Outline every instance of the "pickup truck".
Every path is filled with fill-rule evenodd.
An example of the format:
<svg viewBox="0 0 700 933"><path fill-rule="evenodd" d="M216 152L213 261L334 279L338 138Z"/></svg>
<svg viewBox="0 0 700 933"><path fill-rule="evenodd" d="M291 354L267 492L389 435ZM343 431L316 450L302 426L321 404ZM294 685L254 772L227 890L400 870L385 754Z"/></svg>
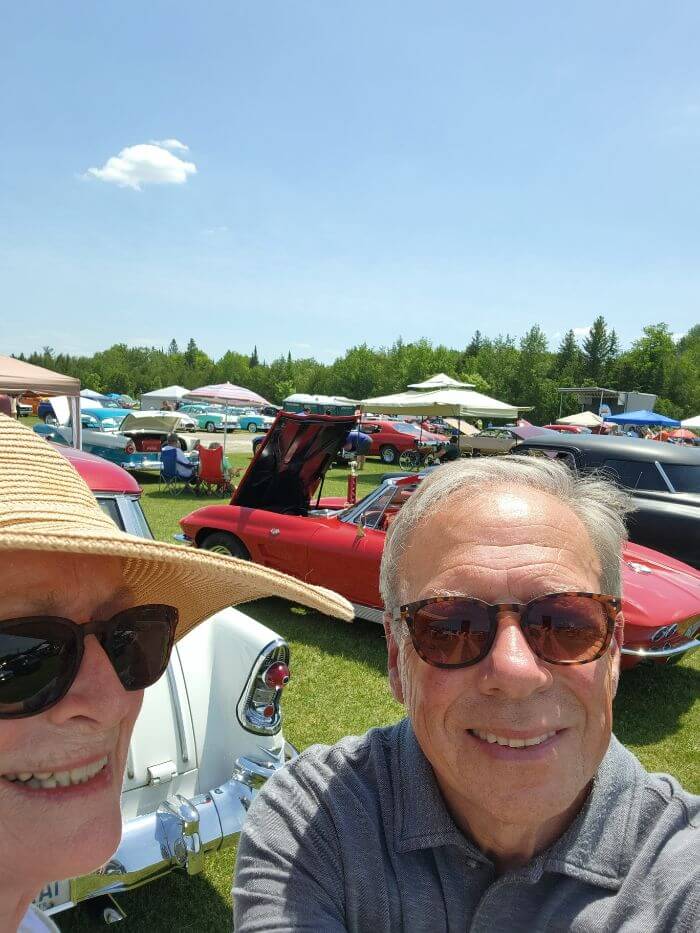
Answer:
<svg viewBox="0 0 700 933"><path fill-rule="evenodd" d="M136 724L128 756L121 801L123 832L121 845L108 864L88 876L53 882L42 891L34 903L51 915L90 899L125 892L180 868L191 876L201 871L208 853L236 844L249 805L265 779L297 753L283 738L280 699L289 677L289 646L280 636L235 608L228 608L214 615L176 643L165 675L145 692L144 703ZM131 475L119 467L93 455L63 446L55 446L89 484L101 507L123 531L145 537L153 537L139 502L141 489ZM106 920L116 919L114 906L106 899L100 903Z"/></svg>

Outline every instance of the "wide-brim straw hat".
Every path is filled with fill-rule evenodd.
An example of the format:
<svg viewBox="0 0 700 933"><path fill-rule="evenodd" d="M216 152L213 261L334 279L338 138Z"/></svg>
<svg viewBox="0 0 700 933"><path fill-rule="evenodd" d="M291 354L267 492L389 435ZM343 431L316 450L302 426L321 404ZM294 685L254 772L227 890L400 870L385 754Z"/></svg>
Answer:
<svg viewBox="0 0 700 933"><path fill-rule="evenodd" d="M0 550L106 556L122 559L123 581L136 605L159 603L175 606L180 614L176 637L180 638L200 622L223 608L265 597L276 596L349 621L353 618L352 606L347 600L330 590L304 583L283 573L240 559L138 537L122 532L101 509L87 485L68 461L32 430L0 414Z"/></svg>

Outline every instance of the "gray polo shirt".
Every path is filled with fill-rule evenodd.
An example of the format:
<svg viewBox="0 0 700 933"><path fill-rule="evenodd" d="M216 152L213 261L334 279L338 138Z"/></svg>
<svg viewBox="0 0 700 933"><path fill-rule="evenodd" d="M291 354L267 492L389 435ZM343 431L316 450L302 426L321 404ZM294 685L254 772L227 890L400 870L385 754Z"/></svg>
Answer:
<svg viewBox="0 0 700 933"><path fill-rule="evenodd" d="M455 826L408 720L344 740L334 746L313 746L268 781L249 812L241 839L233 892L236 933L286 931L360 931L364 933L464 931L567 931L601 933L608 931L697 933L700 928L700 798L685 792L671 776L647 773L634 756L613 737L585 807L563 837L522 868L497 877L492 862Z"/></svg>

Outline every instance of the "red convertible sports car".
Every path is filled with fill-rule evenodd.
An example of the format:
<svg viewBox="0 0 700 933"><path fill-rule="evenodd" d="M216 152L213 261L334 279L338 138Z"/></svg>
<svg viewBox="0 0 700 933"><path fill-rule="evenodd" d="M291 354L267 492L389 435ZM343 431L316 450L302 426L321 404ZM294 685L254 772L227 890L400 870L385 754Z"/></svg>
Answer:
<svg viewBox="0 0 700 933"><path fill-rule="evenodd" d="M206 506L181 519L182 542L261 563L314 583L336 590L354 603L358 617L381 623L382 607L378 586L378 571L387 527L421 480L421 476L388 477L359 502L350 504L341 498L321 498L323 478L344 438L356 419L316 415L304 416L283 412L277 417L228 505ZM672 662L700 646L700 572L668 556L636 544L626 544L623 556L623 609L626 620L623 667L630 667L642 660Z"/></svg>

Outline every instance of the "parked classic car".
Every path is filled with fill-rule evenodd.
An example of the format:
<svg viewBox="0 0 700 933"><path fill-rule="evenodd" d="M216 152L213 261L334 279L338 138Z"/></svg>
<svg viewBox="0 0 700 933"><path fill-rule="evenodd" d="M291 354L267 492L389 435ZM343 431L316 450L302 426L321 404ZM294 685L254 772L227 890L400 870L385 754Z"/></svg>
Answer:
<svg viewBox="0 0 700 933"><path fill-rule="evenodd" d="M231 607L211 617L176 644L166 674L146 691L129 750L121 800L123 834L120 847L106 866L88 876L48 884L35 901L51 914L90 899L129 890L180 868L193 875L203 870L207 853L235 845L249 805L261 784L295 752L282 735L281 693L289 677L289 647L276 633ZM57 447L92 489L100 505L123 531L143 537L152 537L139 501L141 489L126 471L84 452Z"/></svg>
<svg viewBox="0 0 700 933"><path fill-rule="evenodd" d="M274 421L274 418L254 411L242 411L237 414L238 420L238 425L241 430L245 430L251 433L255 433L268 430Z"/></svg>
<svg viewBox="0 0 700 933"><path fill-rule="evenodd" d="M696 568L700 568L700 450L661 442L624 436L589 435L561 435L557 437L533 437L513 448L513 452L555 457L578 471L601 471L627 489L633 497L636 509L628 521L630 540L668 554Z"/></svg>
<svg viewBox="0 0 700 933"><path fill-rule="evenodd" d="M323 478L351 419L282 414L263 441L228 505L208 506L181 518L182 538L199 547L248 559L338 591L353 603L358 617L381 623L382 607L378 584L379 565L388 525L423 477L415 474L404 478L387 478L358 504L347 505L341 498L320 498ZM666 662L700 647L700 572L678 561L639 545L627 544L623 556L623 608L626 622L623 666L629 667L646 658Z"/></svg>
<svg viewBox="0 0 700 933"><path fill-rule="evenodd" d="M90 420L82 434L83 449L112 462L131 472L161 473L160 449L168 434L176 433L182 449L187 452L194 463L199 459L196 450L198 442L196 438L178 432L182 420L178 413L170 412L131 411L120 421L118 432L92 430ZM64 425L36 424L33 430L47 439L61 445L72 446L72 427Z"/></svg>
<svg viewBox="0 0 700 933"><path fill-rule="evenodd" d="M449 444L449 438L441 434L437 434L421 429L420 425L403 421L398 421L370 418L362 418L359 425L359 430L371 437L372 445L369 452L369 456L378 456L385 464L397 464L401 455L404 451L416 449L418 445L423 446L429 446L437 449Z"/></svg>
<svg viewBox="0 0 700 933"><path fill-rule="evenodd" d="M238 426L238 419L235 413L229 410L227 414L222 406L215 407L203 404L188 403L180 405L177 410L179 414L186 415L194 421L197 429L204 430L210 433L227 430L235 430Z"/></svg>

